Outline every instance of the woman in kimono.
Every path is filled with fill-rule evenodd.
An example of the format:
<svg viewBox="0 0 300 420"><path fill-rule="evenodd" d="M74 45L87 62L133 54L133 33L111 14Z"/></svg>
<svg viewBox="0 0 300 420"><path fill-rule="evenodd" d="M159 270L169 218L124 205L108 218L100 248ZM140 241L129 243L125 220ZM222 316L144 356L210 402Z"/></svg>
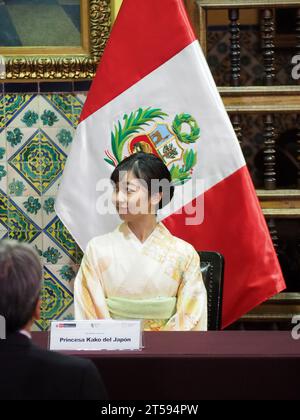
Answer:
<svg viewBox="0 0 300 420"><path fill-rule="evenodd" d="M131 155L118 165L111 176L114 189L112 198L122 222L113 232L93 238L88 244L81 266L75 281L75 319L142 319L145 331L207 331L207 296L200 269L200 259L195 249L188 243L172 235L164 225L156 220L157 209L162 208L173 198L174 188L171 183L171 174L162 160L154 155L141 152ZM157 185L156 180L168 186L168 190Z"/></svg>

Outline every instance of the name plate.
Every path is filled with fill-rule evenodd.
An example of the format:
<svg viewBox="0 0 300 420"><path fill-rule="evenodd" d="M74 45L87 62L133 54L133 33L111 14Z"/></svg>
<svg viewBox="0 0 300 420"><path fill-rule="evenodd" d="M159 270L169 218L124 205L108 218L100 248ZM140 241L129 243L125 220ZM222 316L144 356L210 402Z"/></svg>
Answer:
<svg viewBox="0 0 300 420"><path fill-rule="evenodd" d="M95 351L108 350L112 351L117 350L140 350L142 347L142 321L136 320L132 321L114 320L97 320L93 321L72 321L52 322L50 334L50 350L61 351Z"/></svg>

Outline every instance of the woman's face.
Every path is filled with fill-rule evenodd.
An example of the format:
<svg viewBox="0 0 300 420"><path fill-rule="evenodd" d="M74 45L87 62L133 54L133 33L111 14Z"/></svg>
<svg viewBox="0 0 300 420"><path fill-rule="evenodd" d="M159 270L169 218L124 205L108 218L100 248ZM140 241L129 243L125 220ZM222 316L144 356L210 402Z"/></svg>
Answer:
<svg viewBox="0 0 300 420"><path fill-rule="evenodd" d="M112 199L113 203L115 206L121 219L127 221L134 221L138 217L142 215L155 214L155 198L153 204L153 196L151 199L146 182L145 181L137 179L132 172L124 172L121 176L120 182L116 185L115 184Z"/></svg>

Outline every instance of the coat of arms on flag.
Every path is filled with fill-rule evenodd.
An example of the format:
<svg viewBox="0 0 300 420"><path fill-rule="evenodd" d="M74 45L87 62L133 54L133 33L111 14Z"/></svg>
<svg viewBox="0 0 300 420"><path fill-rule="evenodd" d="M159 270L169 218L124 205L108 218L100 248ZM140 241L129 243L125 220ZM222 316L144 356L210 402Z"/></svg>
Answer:
<svg viewBox="0 0 300 420"><path fill-rule="evenodd" d="M111 143L112 153L108 150L105 151L106 156L105 161L115 167L119 163L127 156L140 151L153 154L161 158L169 168L174 185L184 184L192 178L193 170L197 163L197 153L193 148L188 146L196 143L200 136L200 128L196 120L189 114L185 113L176 115L174 121L170 124L164 120L169 116L160 109L152 108L141 109L141 108L129 115L125 114L123 118L123 124L119 120L115 125L114 130L111 134Z"/></svg>

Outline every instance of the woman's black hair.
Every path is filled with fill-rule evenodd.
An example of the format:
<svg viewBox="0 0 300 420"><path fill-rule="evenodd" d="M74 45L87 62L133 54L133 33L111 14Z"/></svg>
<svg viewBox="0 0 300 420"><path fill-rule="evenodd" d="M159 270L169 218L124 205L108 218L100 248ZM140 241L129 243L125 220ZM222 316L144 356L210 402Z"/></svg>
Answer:
<svg viewBox="0 0 300 420"><path fill-rule="evenodd" d="M158 208L160 209L167 205L172 199L174 195L174 187L172 184L172 179L170 171L162 160L153 154L140 152L133 154L126 158L116 167L111 176L111 180L116 186L120 180L120 172L132 172L135 177L146 182L149 194L153 194L157 192L164 192L163 196ZM158 191L152 190L155 185L154 180L159 182L167 180L168 182L168 192L159 184Z"/></svg>

